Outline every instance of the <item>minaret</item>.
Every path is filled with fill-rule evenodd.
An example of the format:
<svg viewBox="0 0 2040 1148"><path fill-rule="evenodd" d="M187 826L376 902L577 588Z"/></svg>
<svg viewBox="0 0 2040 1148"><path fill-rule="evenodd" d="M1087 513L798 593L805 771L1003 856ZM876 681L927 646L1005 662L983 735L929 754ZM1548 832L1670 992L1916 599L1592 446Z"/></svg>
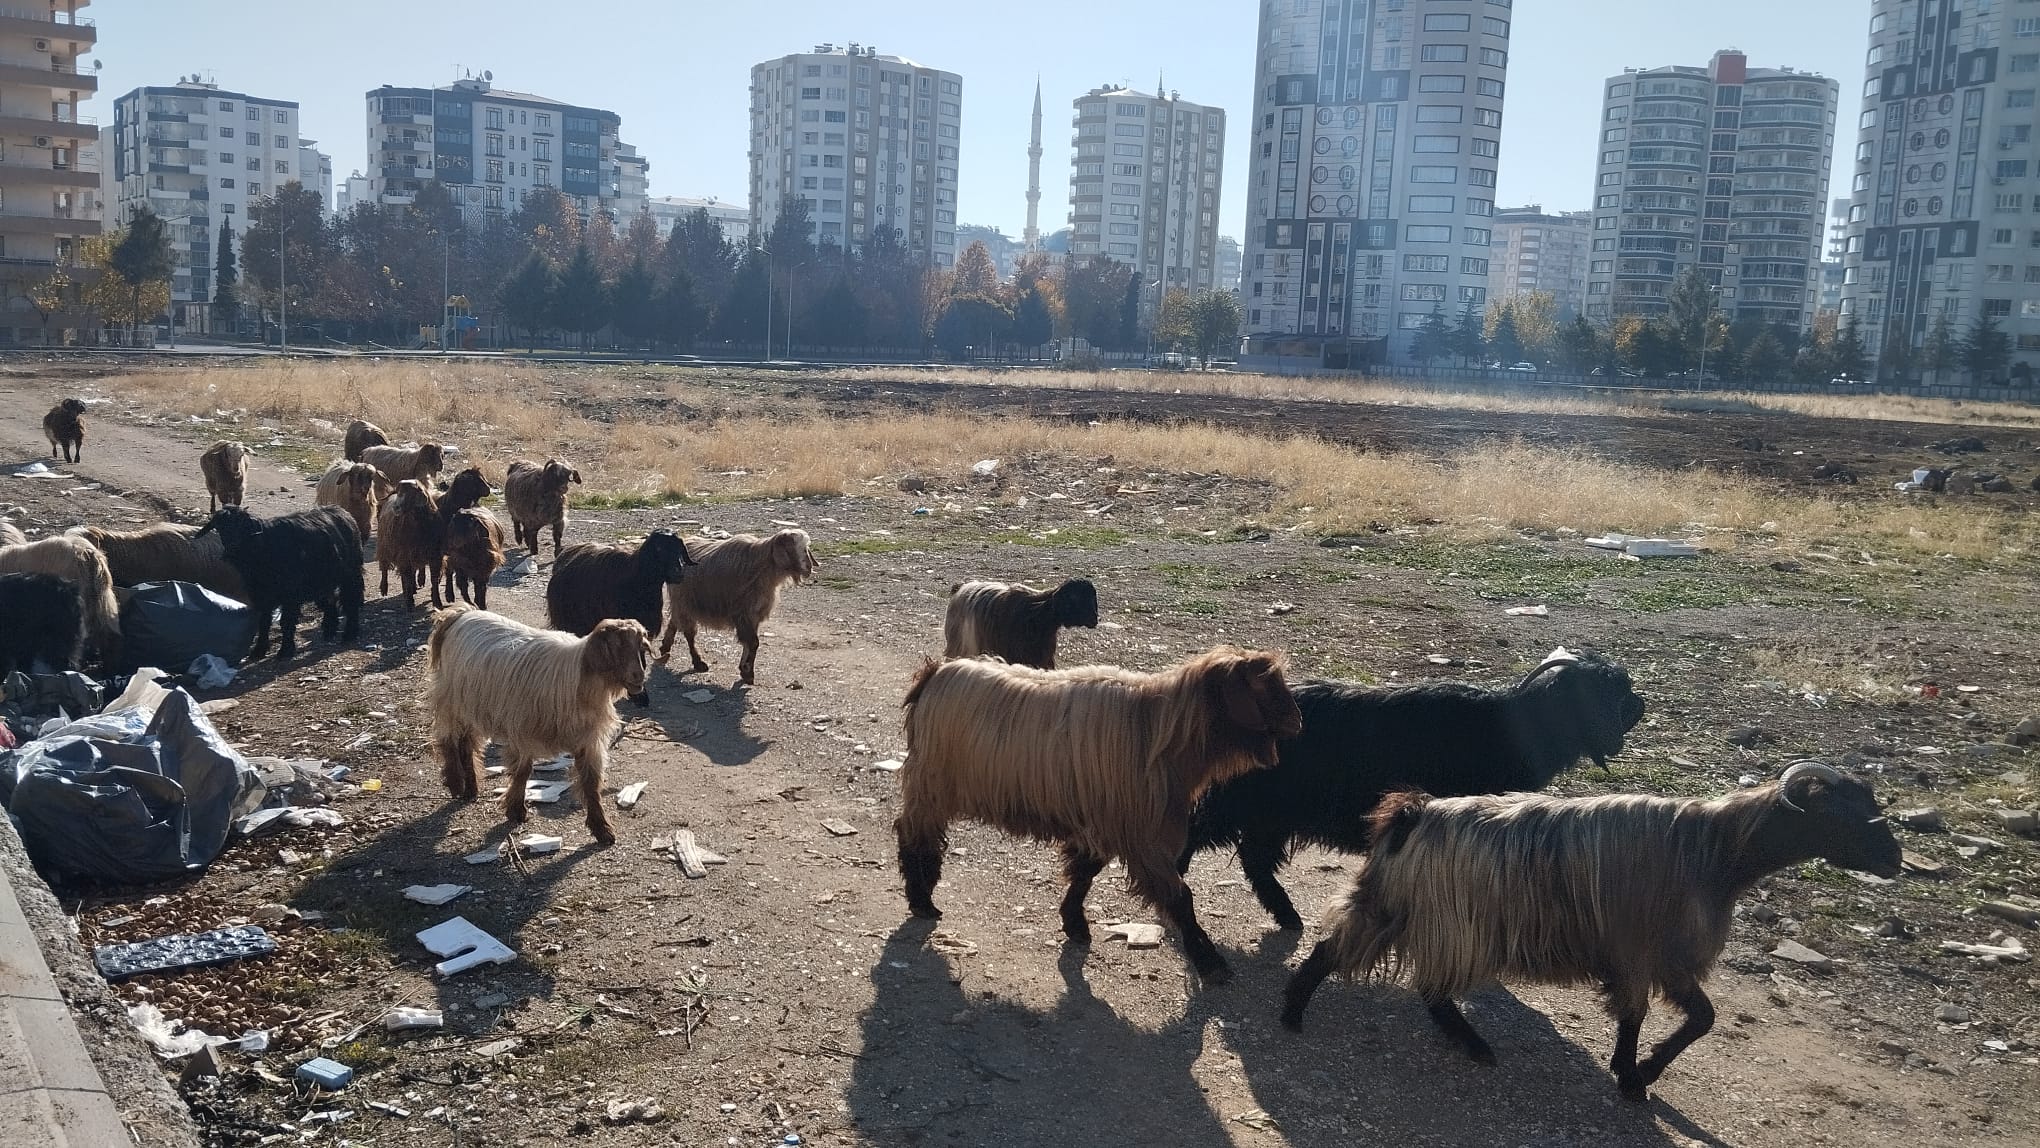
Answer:
<svg viewBox="0 0 2040 1148"><path fill-rule="evenodd" d="M1023 239L1025 250L1035 252L1040 251L1040 235L1038 227L1038 212L1041 195L1040 176L1042 153L1042 109L1040 83L1037 78L1037 88L1033 105L1031 141L1028 153L1030 174L1027 195L1027 218Z"/></svg>

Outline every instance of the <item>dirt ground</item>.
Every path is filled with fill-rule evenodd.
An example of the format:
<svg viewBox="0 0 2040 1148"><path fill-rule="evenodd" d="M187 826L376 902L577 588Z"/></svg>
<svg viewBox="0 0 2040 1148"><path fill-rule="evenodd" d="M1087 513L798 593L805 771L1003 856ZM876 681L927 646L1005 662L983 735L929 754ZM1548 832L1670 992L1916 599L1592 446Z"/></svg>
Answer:
<svg viewBox="0 0 2040 1148"><path fill-rule="evenodd" d="M2034 571L1969 563L1764 562L1724 555L1673 565L1626 563L1567 538L1450 545L1415 530L1327 546L1299 533L1234 534L1266 498L1252 482L1114 471L1093 458L1016 459L1001 499L963 475L931 475L930 491L575 513L569 539L609 539L661 526L761 531L796 522L813 534L823 567L768 623L756 689L735 688L733 641L707 638L707 675L654 674L650 711L630 707L607 787L650 783L612 849L593 848L573 802L536 807L532 829L566 838L560 854L484 866L462 859L509 836L496 805L445 799L419 710L426 611L372 598L357 646L312 642L295 662L248 667L215 721L245 752L345 764L380 791L335 787L347 825L238 842L200 879L174 887L58 890L87 944L266 919L284 942L276 959L117 988L220 1033L270 1027L278 1041L262 1058L231 1054L228 1080L190 1095L209 1142L498 1143L899 1145L1729 1145L2034 1143L2040 1136L2040 968L1978 964L1938 948L2005 930L2040 948L2040 935L1973 912L1980 900L2040 895L2037 843L2002 831L1995 810L2034 806L2033 760L1995 742L2040 706L2032 660ZM1905 847L1943 870L1882 884L1815 863L1768 879L1744 905L1713 993L1721 1024L1676 1063L1644 1106L1620 1101L1604 1068L1614 1033L1591 993L1526 986L1480 994L1468 1009L1503 1061L1483 1070L1448 1049L1406 992L1331 983L1298 1037L1274 1023L1280 984L1314 939L1275 931L1226 854L1202 855L1190 873L1201 916L1239 973L1230 986L1191 988L1178 950L1061 943L1055 854L977 827L954 834L938 929L907 918L892 855L898 703L905 676L938 644L946 589L968 576L1050 581L1078 574L1098 582L1105 625L1065 635L1063 659L1156 668L1220 641L1288 649L1298 672L1392 682L1450 675L1506 683L1558 645L1599 649L1629 666L1651 709L1606 777L1591 767L1560 779L1563 792L1720 793L1810 755L1866 772L1899 807L1938 806L1954 831L1995 839L1995 849L1901 829ZM1570 443L1669 470L1706 465L1811 485L1820 461L1850 462L1875 498L1962 428L1746 414L1525 418L1470 412L1145 395L907 386L826 389L820 400L848 418L933 401L1074 419L1196 417L1442 453L1505 437ZM76 479L0 479L0 512L38 531L202 513L196 454L223 432L118 401L97 407ZM120 399L116 383L20 370L0 379L0 472L47 454L37 420L61 394ZM439 980L412 933L458 913L512 945L518 959ZM1307 852L1284 875L1307 917L1342 891L1357 861ZM250 503L264 513L311 504L307 477L277 463L259 460ZM311 1096L278 1082L317 1048L360 1069L339 1096ZM2016 432L1977 431L1994 449L1964 460L2024 480L2040 463ZM728 862L691 881L652 843L683 826ZM499 577L491 606L528 622L542 621L544 575ZM379 1017L399 1004L445 1009L443 1033L384 1036ZM1155 919L1116 882L1102 879L1089 901L1093 922ZM405 901L403 887L447 881L476 887L444 910ZM1790 937L1840 962L1821 974L1766 954ZM254 447L303 443L302 428L230 428ZM608 1102L649 1098L661 1117L611 1121ZM1503 612L1548 603L1547 619ZM1104 487L1119 505L1090 515Z"/></svg>

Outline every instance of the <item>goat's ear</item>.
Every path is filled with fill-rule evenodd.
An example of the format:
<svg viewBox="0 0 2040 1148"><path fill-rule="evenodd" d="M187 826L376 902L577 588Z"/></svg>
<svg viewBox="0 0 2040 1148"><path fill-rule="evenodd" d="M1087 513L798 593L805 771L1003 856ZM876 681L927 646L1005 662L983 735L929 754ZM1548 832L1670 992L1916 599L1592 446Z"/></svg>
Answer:
<svg viewBox="0 0 2040 1148"><path fill-rule="evenodd" d="M1246 729L1265 732L1268 728L1268 720L1263 710L1257 679L1259 671L1253 662L1243 659L1235 659L1227 666L1220 686L1222 699L1228 718L1235 724Z"/></svg>
<svg viewBox="0 0 2040 1148"><path fill-rule="evenodd" d="M583 484L582 474L576 469L571 469L569 473L572 484Z"/></svg>

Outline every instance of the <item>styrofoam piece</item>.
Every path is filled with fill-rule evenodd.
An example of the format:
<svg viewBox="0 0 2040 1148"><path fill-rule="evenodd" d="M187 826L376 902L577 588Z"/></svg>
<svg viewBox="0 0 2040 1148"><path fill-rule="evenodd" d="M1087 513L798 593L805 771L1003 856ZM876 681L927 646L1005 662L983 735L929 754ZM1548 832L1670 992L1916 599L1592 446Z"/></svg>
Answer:
<svg viewBox="0 0 2040 1148"><path fill-rule="evenodd" d="M470 891L472 887L458 884L440 884L431 886L412 885L404 890L405 897L415 902L432 906L442 906Z"/></svg>
<svg viewBox="0 0 2040 1148"><path fill-rule="evenodd" d="M500 860L502 855L502 849L500 845L467 855L464 859L467 864L474 865L492 864Z"/></svg>
<svg viewBox="0 0 2040 1148"><path fill-rule="evenodd" d="M1697 557L1701 550L1692 543L1666 539L1631 539L1624 546L1624 552L1632 557L1643 558L1682 557Z"/></svg>
<svg viewBox="0 0 2040 1148"><path fill-rule="evenodd" d="M562 754L553 759L536 763L533 768L535 772L546 773L553 773L562 772L570 768L573 759L571 754Z"/></svg>
<svg viewBox="0 0 2040 1148"><path fill-rule="evenodd" d="M450 976L483 964L505 964L516 957L515 951L462 917L455 917L441 924L418 932L415 938L430 951L446 959L435 964L435 972L442 976Z"/></svg>
<svg viewBox="0 0 2040 1148"><path fill-rule="evenodd" d="M384 1017L383 1021L386 1031L393 1031L426 1028L442 1028L444 1024L444 1016L441 1010L401 1007L391 1009Z"/></svg>
<svg viewBox="0 0 2040 1148"><path fill-rule="evenodd" d="M711 690L699 689L683 693L683 698L691 703L704 704L713 700L715 695Z"/></svg>
<svg viewBox="0 0 2040 1148"><path fill-rule="evenodd" d="M1540 605L1509 608L1505 610L1505 615L1524 617L1548 617L1550 613L1548 606Z"/></svg>
<svg viewBox="0 0 2040 1148"><path fill-rule="evenodd" d="M884 772L896 772L904 768L904 762L896 758L889 758L873 763L872 769Z"/></svg>
<svg viewBox="0 0 2040 1148"><path fill-rule="evenodd" d="M336 1091L346 1086L352 1079L353 1069L336 1061L321 1057L305 1062L297 1067L295 1074L298 1079L315 1084L329 1091Z"/></svg>
<svg viewBox="0 0 2040 1148"><path fill-rule="evenodd" d="M621 789L616 796L616 802L619 808L625 810L631 809L638 803L648 786L648 782L636 782Z"/></svg>
<svg viewBox="0 0 2040 1148"><path fill-rule="evenodd" d="M564 781L532 781L527 783L525 794L527 802L542 804L554 804L561 800L571 787L571 783Z"/></svg>
<svg viewBox="0 0 2040 1148"><path fill-rule="evenodd" d="M542 855L558 852L563 846L563 838L539 834L529 834L519 840L516 847L528 855Z"/></svg>

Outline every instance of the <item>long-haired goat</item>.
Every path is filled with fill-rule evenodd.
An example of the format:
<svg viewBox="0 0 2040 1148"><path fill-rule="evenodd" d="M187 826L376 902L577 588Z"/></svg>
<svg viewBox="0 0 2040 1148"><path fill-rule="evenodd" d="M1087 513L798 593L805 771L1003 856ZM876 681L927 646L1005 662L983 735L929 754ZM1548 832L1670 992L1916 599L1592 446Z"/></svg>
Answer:
<svg viewBox="0 0 2040 1148"><path fill-rule="evenodd" d="M1071 579L1046 592L1013 582L971 581L952 588L944 625L946 658L994 655L1010 663L1054 669L1058 629L1070 627L1096 628L1099 619L1096 589L1088 579Z"/></svg>
<svg viewBox="0 0 2040 1148"><path fill-rule="evenodd" d="M1175 869L1195 800L1207 786L1275 762L1278 739L1296 735L1301 718L1286 686L1282 656L1221 646L1157 674L1102 666L1046 671L978 658L925 664L916 675L905 699L908 763L902 775L902 810L896 821L899 860L911 913L939 919L931 894L939 881L950 822L970 818L1012 833L1061 845L1068 888L1059 908L1064 931L1075 942L1091 937L1082 904L1097 874L1115 857L1124 863L1131 890L1166 915L1178 930L1187 956L1203 979L1215 984L1230 979L1231 969L1196 919L1191 892Z"/></svg>
<svg viewBox="0 0 2040 1148"><path fill-rule="evenodd" d="M558 458L549 458L543 466L524 460L514 461L508 468L503 486L505 505L511 519L516 542L536 558L540 544L539 531L550 525L557 562L561 548L561 540L567 516L567 495L569 486L583 482L580 473L568 463Z"/></svg>
<svg viewBox="0 0 2040 1148"><path fill-rule="evenodd" d="M676 634L685 634L694 672L705 672L709 667L697 651L697 629L734 630L742 648L740 675L744 684L754 684L760 626L768 619L784 586L812 577L817 566L805 531L787 528L765 539L745 534L721 539L696 537L688 546L693 565L682 580L669 582L667 590L671 613L662 638L659 660L662 664L669 659Z"/></svg>
<svg viewBox="0 0 2040 1148"><path fill-rule="evenodd" d="M87 410L86 403L76 398L67 398L47 412L42 421L43 430L51 448L51 458L57 458L61 447L63 462L82 462L82 447L85 437L85 421L83 417Z"/></svg>
<svg viewBox="0 0 2040 1148"><path fill-rule="evenodd" d="M372 536L380 502L394 489L386 478L371 465L343 460L334 461L322 475L316 487L315 506L341 508L354 519L359 536L365 544Z"/></svg>
<svg viewBox="0 0 2040 1148"><path fill-rule="evenodd" d="M1375 839L1366 865L1327 934L1287 984L1282 1022L1295 1030L1317 986L1331 973L1404 980L1423 998L1435 1022L1478 1062L1494 1064L1494 1053L1462 1015L1453 998L1498 979L1599 986L1619 1027L1611 1065L1623 1095L1638 1100L1677 1055L1711 1028L1715 1012L1701 985L1726 943L1735 902L1763 877L1785 866L1815 858L1888 878L1900 873L1901 852L1868 785L1818 762L1804 762L1789 768L1778 782L1711 801L1622 796L1564 799L1525 794L1438 798L1408 791L1387 797L1374 815ZM1638 1038L1654 992L1681 1011L1685 1022L1637 1063Z"/></svg>
<svg viewBox="0 0 2040 1148"><path fill-rule="evenodd" d="M389 439L382 429L365 420L358 419L349 423L345 430L343 446L343 458L349 462L361 461L362 453L369 447L389 445Z"/></svg>
<svg viewBox="0 0 2040 1148"><path fill-rule="evenodd" d="M115 584L105 557L95 545L83 538L65 534L0 548L0 573L20 572L50 574L70 581L79 599L89 641L101 660L110 662L117 651L119 636L119 607L113 588Z"/></svg>
<svg viewBox="0 0 2040 1148"><path fill-rule="evenodd" d="M0 520L0 546L17 545L24 543L28 540L26 535L16 526L12 523Z"/></svg>
<svg viewBox="0 0 2040 1148"><path fill-rule="evenodd" d="M85 638L84 614L76 584L52 574L19 572L0 574L0 679L16 670L28 671L38 659L57 672L81 668Z"/></svg>
<svg viewBox="0 0 2040 1148"><path fill-rule="evenodd" d="M381 576L380 591L384 596L390 593L390 573L393 568L398 571L406 611L415 607L417 589L428 587L433 608L442 606L439 581L444 559L444 526L433 493L420 482L408 479L398 482L395 493L379 507L376 557Z"/></svg>
<svg viewBox="0 0 2040 1148"><path fill-rule="evenodd" d="M105 556L113 582L118 586L132 586L150 582L177 581L195 583L232 600L246 601L247 591L240 573L226 559L224 541L216 534L200 537L200 526L160 523L137 531L119 532L92 526L73 527L67 533L88 540Z"/></svg>
<svg viewBox="0 0 2040 1148"><path fill-rule="evenodd" d="M240 507L223 507L200 532L199 539L216 533L223 541L226 558L241 575L246 588L244 600L255 612L260 630L249 660L259 659L268 652L271 612L281 610L281 658L289 658L296 653L296 630L303 604L310 601L322 608L322 636L350 641L357 637L365 583L360 538L350 517L338 508L324 507L263 519ZM346 629L340 634L343 615Z"/></svg>
<svg viewBox="0 0 2040 1148"><path fill-rule="evenodd" d="M409 480L427 483L444 468L444 448L436 444L426 444L417 447L405 448L385 445L364 447L358 460L372 465L393 483Z"/></svg>
<svg viewBox="0 0 2040 1148"><path fill-rule="evenodd" d="M504 557L503 532L495 516L487 508L471 507L459 511L446 524L444 544L448 602L457 590L462 599L486 610L489 583Z"/></svg>
<svg viewBox="0 0 2040 1148"><path fill-rule="evenodd" d="M614 703L618 697L642 693L652 657L649 636L636 621L606 620L584 639L536 629L498 615L458 605L436 616L426 651L431 677L427 698L445 786L456 799L478 797L483 746L492 739L502 745L507 787L503 808L510 823L521 823L527 817L525 791L535 761L565 752L574 755L573 778L591 833L602 845L614 844L615 834L600 795L607 747L618 726Z"/></svg>
<svg viewBox="0 0 2040 1148"><path fill-rule="evenodd" d="M635 619L650 635L660 632L667 583L679 580L693 559L685 543L670 531L657 530L642 541L636 549L586 542L563 550L556 561L546 589L547 619L552 628L584 636L606 619Z"/></svg>
<svg viewBox="0 0 2040 1148"><path fill-rule="evenodd" d="M200 466L209 495L209 513L218 509L219 505L241 505L244 501L248 478L248 460L251 453L246 446L238 442L222 441L212 446L201 455Z"/></svg>
<svg viewBox="0 0 2040 1148"><path fill-rule="evenodd" d="M1186 871L1194 853L1219 846L1237 846L1241 865L1258 899L1283 929L1301 929L1304 923L1276 875L1298 847L1313 845L1356 854L1368 846L1367 816L1390 790L1416 788L1438 797L1540 790L1583 756L1605 766L1645 710L1624 668L1594 655L1576 655L1560 649L1511 689L1494 690L1452 681L1373 689L1335 681L1305 680L1293 690L1304 717L1302 734L1281 744L1278 764L1208 790L1196 810L1178 871Z"/></svg>

